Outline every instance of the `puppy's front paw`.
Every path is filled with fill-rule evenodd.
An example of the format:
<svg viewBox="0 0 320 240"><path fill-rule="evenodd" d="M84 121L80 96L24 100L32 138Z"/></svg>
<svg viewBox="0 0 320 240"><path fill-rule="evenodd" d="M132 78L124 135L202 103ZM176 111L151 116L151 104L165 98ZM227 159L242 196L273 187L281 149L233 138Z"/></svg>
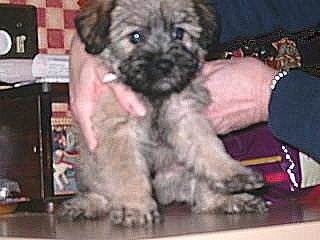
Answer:
<svg viewBox="0 0 320 240"><path fill-rule="evenodd" d="M263 176L259 173L252 171L251 171L247 174L238 174L231 177L223 180L224 181L217 181L212 183L211 187L215 190L224 193L230 193L243 192L250 191L262 188L264 185L264 181Z"/></svg>
<svg viewBox="0 0 320 240"><path fill-rule="evenodd" d="M244 193L240 194L230 195L222 206L222 210L226 213L230 214L247 213L253 212L262 213L268 211L268 203L266 202L262 199L253 195L247 193Z"/></svg>
<svg viewBox="0 0 320 240"><path fill-rule="evenodd" d="M129 207L116 208L110 211L110 218L113 223L118 225L122 225L128 227L138 226L149 225L160 222L160 215L157 209L157 207L155 203L154 202L153 206L148 209L143 209L145 208L140 209Z"/></svg>

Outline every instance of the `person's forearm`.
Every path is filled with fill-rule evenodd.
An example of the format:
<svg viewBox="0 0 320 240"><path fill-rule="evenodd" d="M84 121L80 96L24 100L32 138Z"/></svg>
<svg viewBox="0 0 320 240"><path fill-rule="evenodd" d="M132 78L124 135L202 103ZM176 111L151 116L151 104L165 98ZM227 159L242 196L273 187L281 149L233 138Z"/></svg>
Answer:
<svg viewBox="0 0 320 240"><path fill-rule="evenodd" d="M287 143L296 147L302 151L308 153L313 157L320 160L320 129L319 125L320 121L320 79L311 76L301 71L295 70L289 72L288 76L280 80L272 92L269 107L269 114L268 125L274 136Z"/></svg>

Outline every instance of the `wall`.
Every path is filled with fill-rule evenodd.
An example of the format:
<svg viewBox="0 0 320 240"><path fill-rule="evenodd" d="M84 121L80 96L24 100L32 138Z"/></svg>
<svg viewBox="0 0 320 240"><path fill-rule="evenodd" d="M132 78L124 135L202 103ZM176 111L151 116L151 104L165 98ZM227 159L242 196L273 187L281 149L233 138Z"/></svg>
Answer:
<svg viewBox="0 0 320 240"><path fill-rule="evenodd" d="M71 39L74 33L74 25L73 20L76 14L79 7L76 0L0 0L0 3L21 4L26 5L24 4L32 5L37 7L38 29L39 48L39 52L44 53L59 54L63 54L67 53L70 48Z"/></svg>

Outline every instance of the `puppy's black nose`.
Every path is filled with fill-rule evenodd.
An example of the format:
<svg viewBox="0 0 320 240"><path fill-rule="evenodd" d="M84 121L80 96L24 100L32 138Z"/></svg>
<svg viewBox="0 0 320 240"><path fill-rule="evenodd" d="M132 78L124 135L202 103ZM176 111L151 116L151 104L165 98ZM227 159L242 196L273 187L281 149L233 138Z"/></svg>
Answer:
<svg viewBox="0 0 320 240"><path fill-rule="evenodd" d="M172 60L168 59L160 59L156 61L155 60L154 66L163 73L170 72L171 70L174 66L174 64Z"/></svg>

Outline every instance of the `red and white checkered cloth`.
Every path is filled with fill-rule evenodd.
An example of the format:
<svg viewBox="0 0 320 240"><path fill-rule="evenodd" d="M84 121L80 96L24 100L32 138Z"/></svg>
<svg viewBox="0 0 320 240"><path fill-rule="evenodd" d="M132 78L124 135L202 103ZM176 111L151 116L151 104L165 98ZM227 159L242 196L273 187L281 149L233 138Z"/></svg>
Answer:
<svg viewBox="0 0 320 240"><path fill-rule="evenodd" d="M37 8L38 28L39 50L40 53L61 54L68 53L72 37L74 34L74 24L73 20L78 11L79 7L76 0L0 0L0 3L4 3L28 5L32 5Z"/></svg>

